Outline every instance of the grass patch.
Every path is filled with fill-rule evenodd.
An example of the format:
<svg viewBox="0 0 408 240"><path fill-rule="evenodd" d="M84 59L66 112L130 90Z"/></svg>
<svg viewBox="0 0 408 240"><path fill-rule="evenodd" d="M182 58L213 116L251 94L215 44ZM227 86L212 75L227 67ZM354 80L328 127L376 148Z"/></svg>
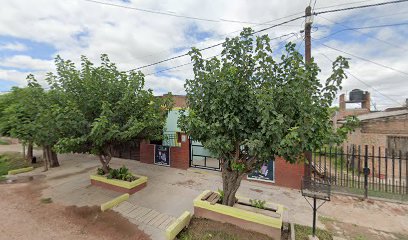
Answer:
<svg viewBox="0 0 408 240"><path fill-rule="evenodd" d="M401 194L396 192L400 189L397 187L394 188L395 193L392 193L392 186L388 186L388 192L369 189L368 192L368 198L372 197L379 198L389 199L394 200L406 202L408 201L408 195L406 194ZM333 186L332 189L333 192L339 192L347 194L356 195L361 196L359 197L364 197L364 192L366 191L362 188L345 187L337 186ZM381 187L384 188L384 186Z"/></svg>
<svg viewBox="0 0 408 240"><path fill-rule="evenodd" d="M4 139L1 139L0 137L0 145L10 145L10 142Z"/></svg>
<svg viewBox="0 0 408 240"><path fill-rule="evenodd" d="M52 201L53 203L52 198L43 198L39 201L41 201L41 203L46 204L52 203Z"/></svg>
<svg viewBox="0 0 408 240"><path fill-rule="evenodd" d="M310 239L307 237L310 235L312 235L312 229L311 227L295 224L295 232L296 240L306 240ZM320 240L332 240L333 238L333 237L330 232L317 228L316 230L316 234L319 239Z"/></svg>
<svg viewBox="0 0 408 240"><path fill-rule="evenodd" d="M334 218L323 216L318 216L318 220L322 223L324 224L336 221Z"/></svg>
<svg viewBox="0 0 408 240"><path fill-rule="evenodd" d="M245 230L233 225L210 220L201 218L195 218L193 217L188 228L184 230L178 235L176 239L181 240L246 240L250 239L257 240L272 240L272 238L262 234Z"/></svg>
<svg viewBox="0 0 408 240"><path fill-rule="evenodd" d="M30 165L23 157L20 153L2 153L4 154L0 154L0 176L5 175L7 175L9 170L17 169L20 168L29 167Z"/></svg>

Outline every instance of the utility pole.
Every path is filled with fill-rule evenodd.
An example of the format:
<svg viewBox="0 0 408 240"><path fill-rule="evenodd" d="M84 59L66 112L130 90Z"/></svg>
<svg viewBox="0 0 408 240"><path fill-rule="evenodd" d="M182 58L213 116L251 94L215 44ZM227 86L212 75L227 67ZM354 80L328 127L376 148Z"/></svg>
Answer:
<svg viewBox="0 0 408 240"><path fill-rule="evenodd" d="M311 7L310 5L306 7L305 12L305 30L304 28L305 36L305 60L306 64L311 62L311 36L312 18ZM316 196L314 196L313 199L313 219L312 238L316 240L316 219L317 205ZM312 155L309 151L307 154L310 157L309 170L311 166L311 161Z"/></svg>
<svg viewBox="0 0 408 240"><path fill-rule="evenodd" d="M305 22L305 62L308 63L311 61L311 35L312 19L311 6L307 6L305 10L305 17L306 15Z"/></svg>

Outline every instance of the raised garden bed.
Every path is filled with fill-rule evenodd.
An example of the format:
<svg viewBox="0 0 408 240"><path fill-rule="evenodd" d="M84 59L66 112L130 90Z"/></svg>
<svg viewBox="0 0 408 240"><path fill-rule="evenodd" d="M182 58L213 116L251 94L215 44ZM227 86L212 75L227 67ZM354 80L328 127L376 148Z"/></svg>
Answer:
<svg viewBox="0 0 408 240"><path fill-rule="evenodd" d="M238 200L233 207L220 204L220 196L218 193L207 190L198 196L194 201L194 213L196 217L200 217L235 225L247 230L258 232L269 236L275 239L281 239L282 220L283 212L283 206L278 204L268 203L264 203L264 209L253 207L248 198L238 197Z"/></svg>
<svg viewBox="0 0 408 240"><path fill-rule="evenodd" d="M121 180L113 179L109 179L105 176L101 175L92 175L90 176L91 182L91 184L97 186L119 192L124 193L132 194L146 187L147 183L147 177L138 175L132 175L136 177L136 180L130 182Z"/></svg>

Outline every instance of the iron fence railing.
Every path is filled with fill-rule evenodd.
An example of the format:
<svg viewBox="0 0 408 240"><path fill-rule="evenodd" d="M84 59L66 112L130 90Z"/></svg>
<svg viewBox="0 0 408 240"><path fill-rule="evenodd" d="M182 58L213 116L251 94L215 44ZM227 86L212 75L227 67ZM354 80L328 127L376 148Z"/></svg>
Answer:
<svg viewBox="0 0 408 240"><path fill-rule="evenodd" d="M340 188L359 189L363 189L366 196L370 190L371 191L402 195L408 195L408 152L397 151L379 147L350 145L352 146L332 146L326 147L313 151L312 157L308 162L308 175L313 178L327 179L332 185Z"/></svg>

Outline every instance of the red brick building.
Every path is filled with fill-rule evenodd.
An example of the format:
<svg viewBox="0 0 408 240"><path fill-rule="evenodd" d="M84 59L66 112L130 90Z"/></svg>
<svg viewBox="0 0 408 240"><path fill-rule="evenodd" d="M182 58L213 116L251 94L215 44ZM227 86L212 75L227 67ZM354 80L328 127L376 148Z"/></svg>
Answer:
<svg viewBox="0 0 408 240"><path fill-rule="evenodd" d="M211 156L211 154L200 143L193 141L177 127L170 125L175 125L177 121L173 119L171 124L167 123L165 135L173 136L171 140L164 140L162 145L168 145L169 149L165 154L169 158L165 165L176 168L183 169L187 169L191 167L202 168L221 171L219 160ZM284 159L277 157L273 162L270 169L269 175L273 176L273 180L255 180L251 179L251 181L261 181L270 184L292 188L300 189L301 179L305 172L305 167L304 163L293 164L287 163ZM154 164L158 157L156 148L161 145L154 144L147 142L142 142L140 145L140 161L149 164ZM185 96L177 95L173 95L175 105L175 109L184 108L187 106ZM170 117L174 118L176 114L172 113Z"/></svg>

